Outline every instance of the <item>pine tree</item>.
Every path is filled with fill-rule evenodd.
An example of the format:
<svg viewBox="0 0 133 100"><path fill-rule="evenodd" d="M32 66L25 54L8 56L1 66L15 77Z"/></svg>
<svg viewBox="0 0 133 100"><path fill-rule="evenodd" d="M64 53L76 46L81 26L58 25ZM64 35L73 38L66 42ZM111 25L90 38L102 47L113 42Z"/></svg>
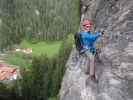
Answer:
<svg viewBox="0 0 133 100"><path fill-rule="evenodd" d="M46 56L41 56L43 57L35 58L33 61L32 71L33 75L32 73L33 79L34 93L34 95L32 96L36 97L32 99L34 100L41 100L39 99L46 100L47 99L48 91L47 86L48 88L48 80L49 82L48 75L48 60Z"/></svg>

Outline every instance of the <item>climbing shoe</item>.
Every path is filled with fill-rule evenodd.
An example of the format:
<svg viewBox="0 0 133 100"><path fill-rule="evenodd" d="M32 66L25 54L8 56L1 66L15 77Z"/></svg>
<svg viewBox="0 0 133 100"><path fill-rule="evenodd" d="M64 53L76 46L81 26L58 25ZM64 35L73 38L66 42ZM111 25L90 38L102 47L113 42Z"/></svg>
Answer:
<svg viewBox="0 0 133 100"><path fill-rule="evenodd" d="M89 75L89 71L86 71L85 74L88 75Z"/></svg>
<svg viewBox="0 0 133 100"><path fill-rule="evenodd" d="M91 75L93 76L90 76L90 78L93 82L98 83L98 80L95 75Z"/></svg>

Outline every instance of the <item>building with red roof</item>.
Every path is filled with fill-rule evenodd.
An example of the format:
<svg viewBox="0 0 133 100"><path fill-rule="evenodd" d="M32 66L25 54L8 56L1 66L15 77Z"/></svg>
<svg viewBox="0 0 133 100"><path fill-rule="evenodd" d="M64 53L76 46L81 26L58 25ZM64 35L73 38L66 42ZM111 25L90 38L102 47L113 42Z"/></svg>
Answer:
<svg viewBox="0 0 133 100"><path fill-rule="evenodd" d="M16 80L17 78L17 68L11 67L10 65L6 64L0 64L0 81L5 80Z"/></svg>

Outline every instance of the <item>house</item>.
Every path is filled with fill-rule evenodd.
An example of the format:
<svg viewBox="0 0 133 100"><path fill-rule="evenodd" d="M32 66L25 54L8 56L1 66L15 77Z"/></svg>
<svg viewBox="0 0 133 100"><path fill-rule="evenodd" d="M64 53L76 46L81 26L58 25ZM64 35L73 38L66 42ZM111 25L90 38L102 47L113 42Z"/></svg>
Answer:
<svg viewBox="0 0 133 100"><path fill-rule="evenodd" d="M17 74L17 68L11 66L7 64L0 64L0 81L7 80L16 80L18 75Z"/></svg>

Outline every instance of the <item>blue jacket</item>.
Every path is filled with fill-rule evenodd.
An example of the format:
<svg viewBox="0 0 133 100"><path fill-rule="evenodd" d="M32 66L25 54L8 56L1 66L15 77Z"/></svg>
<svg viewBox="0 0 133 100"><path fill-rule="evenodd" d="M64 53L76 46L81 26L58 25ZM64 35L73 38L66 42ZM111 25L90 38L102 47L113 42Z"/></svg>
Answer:
<svg viewBox="0 0 133 100"><path fill-rule="evenodd" d="M97 32L94 34L90 32L80 32L81 38L81 42L84 48L81 52L82 52L86 51L90 49L94 49L95 51L96 47L94 44L94 43L97 39L97 38L101 36L101 33L99 32Z"/></svg>

